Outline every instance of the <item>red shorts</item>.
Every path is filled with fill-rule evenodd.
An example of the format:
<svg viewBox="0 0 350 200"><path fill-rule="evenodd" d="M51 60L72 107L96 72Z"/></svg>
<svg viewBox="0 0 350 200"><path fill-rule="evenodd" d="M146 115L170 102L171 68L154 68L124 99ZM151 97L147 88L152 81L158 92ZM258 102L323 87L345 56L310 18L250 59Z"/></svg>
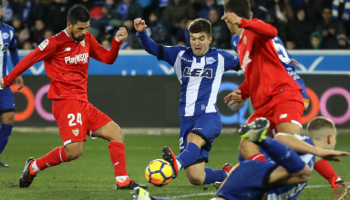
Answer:
<svg viewBox="0 0 350 200"><path fill-rule="evenodd" d="M302 124L301 120L304 110L304 106L302 102L296 101L285 101L285 102L274 104L276 105L266 112L262 112L258 110L257 110L251 115L247 121L247 125L253 122L256 118L263 117L267 118L270 122L270 129L273 130L277 130L277 125L284 122L288 122L291 123L296 124L302 128Z"/></svg>
<svg viewBox="0 0 350 200"><path fill-rule="evenodd" d="M82 141L86 141L85 135L89 135L92 136L91 133L106 124L110 121L112 121L108 116L96 108L90 103L76 100L53 100L52 108L53 114L56 120L59 130L60 135L64 145L74 142Z"/></svg>

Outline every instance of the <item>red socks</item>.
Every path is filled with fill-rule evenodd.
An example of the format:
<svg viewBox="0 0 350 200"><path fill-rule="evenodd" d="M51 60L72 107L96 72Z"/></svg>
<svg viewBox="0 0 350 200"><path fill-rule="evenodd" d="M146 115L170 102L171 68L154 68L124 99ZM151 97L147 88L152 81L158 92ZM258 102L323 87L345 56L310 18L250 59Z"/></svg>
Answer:
<svg viewBox="0 0 350 200"><path fill-rule="evenodd" d="M322 176L326 179L327 179L330 184L334 187L335 185L335 183L339 177L336 173L331 165L328 161L324 160L319 160L321 161L316 162L314 166L314 169Z"/></svg>
<svg viewBox="0 0 350 200"><path fill-rule="evenodd" d="M265 161L266 161L266 159L263 154L259 153L257 154L255 154L247 159L248 160Z"/></svg>
<svg viewBox="0 0 350 200"><path fill-rule="evenodd" d="M61 147L57 147L50 152L44 156L36 160L36 164L40 170L44 170L45 168L57 165L63 162L67 162L69 161L64 150L64 146L59 146Z"/></svg>
<svg viewBox="0 0 350 200"><path fill-rule="evenodd" d="M118 176L127 176L126 165L125 146L124 144L117 142L110 142L108 146L111 160L114 168L116 178Z"/></svg>

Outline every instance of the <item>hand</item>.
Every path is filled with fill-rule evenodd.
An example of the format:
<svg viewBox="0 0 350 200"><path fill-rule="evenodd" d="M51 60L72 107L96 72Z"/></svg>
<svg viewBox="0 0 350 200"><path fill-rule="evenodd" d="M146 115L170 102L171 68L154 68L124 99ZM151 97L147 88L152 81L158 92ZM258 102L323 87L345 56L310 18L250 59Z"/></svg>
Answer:
<svg viewBox="0 0 350 200"><path fill-rule="evenodd" d="M3 83L3 79L1 77L0 80L0 86L2 89L6 89L10 86L8 86Z"/></svg>
<svg viewBox="0 0 350 200"><path fill-rule="evenodd" d="M326 150L322 149L319 153L319 155L318 156L325 160L336 161L340 161L340 159L335 157L340 156L349 156L349 152L338 151L334 150Z"/></svg>
<svg viewBox="0 0 350 200"><path fill-rule="evenodd" d="M20 86L17 88L17 90L21 90L23 88L24 84L24 82L22 76L18 76L15 80L15 84Z"/></svg>
<svg viewBox="0 0 350 200"><path fill-rule="evenodd" d="M115 38L116 36L116 40L117 39L120 41L122 41L127 38L128 34L127 30L125 29L127 28L122 27L121 26L116 34Z"/></svg>
<svg viewBox="0 0 350 200"><path fill-rule="evenodd" d="M291 59L291 60L296 68L297 66L298 68L298 63L295 59Z"/></svg>
<svg viewBox="0 0 350 200"><path fill-rule="evenodd" d="M136 31L140 32L144 32L147 26L145 23L145 21L140 18L138 18L134 20L134 26Z"/></svg>
<svg viewBox="0 0 350 200"><path fill-rule="evenodd" d="M245 101L242 98L241 91L238 89L235 90L224 98L225 103L229 104L228 105L228 106L232 106L235 107L239 105L241 103Z"/></svg>
<svg viewBox="0 0 350 200"><path fill-rule="evenodd" d="M240 25L241 23L241 18L236 15L236 14L232 12L228 12L230 13L227 13L221 17L222 20L226 20L227 23Z"/></svg>

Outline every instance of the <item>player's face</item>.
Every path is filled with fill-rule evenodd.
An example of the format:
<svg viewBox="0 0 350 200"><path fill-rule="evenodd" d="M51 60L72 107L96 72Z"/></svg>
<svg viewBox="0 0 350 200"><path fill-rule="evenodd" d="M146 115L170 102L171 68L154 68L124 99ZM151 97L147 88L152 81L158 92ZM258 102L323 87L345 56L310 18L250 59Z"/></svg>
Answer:
<svg viewBox="0 0 350 200"><path fill-rule="evenodd" d="M211 43L212 39L212 37L208 37L208 36L206 33L202 32L200 33L190 33L190 43L193 53L197 56L202 56L207 53L207 52L209 48L209 44Z"/></svg>
<svg viewBox="0 0 350 200"><path fill-rule="evenodd" d="M71 31L71 35L74 40L79 42L83 40L84 39L90 25L90 21L86 22L82 22L78 21L76 24L72 25L72 24L70 25Z"/></svg>

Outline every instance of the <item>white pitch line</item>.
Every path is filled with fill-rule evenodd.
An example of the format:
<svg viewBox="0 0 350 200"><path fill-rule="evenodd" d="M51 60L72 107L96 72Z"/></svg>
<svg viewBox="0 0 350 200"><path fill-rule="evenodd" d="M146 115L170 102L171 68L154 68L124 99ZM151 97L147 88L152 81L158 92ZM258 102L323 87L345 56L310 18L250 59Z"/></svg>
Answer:
<svg viewBox="0 0 350 200"><path fill-rule="evenodd" d="M163 197L161 198L169 199L173 199L184 198L198 196L213 195L217 194L213 192L208 192L206 193L199 193L195 194L183 195L168 197ZM324 187L329 187L329 185L308 185L310 186L306 186L305 189L317 188Z"/></svg>

